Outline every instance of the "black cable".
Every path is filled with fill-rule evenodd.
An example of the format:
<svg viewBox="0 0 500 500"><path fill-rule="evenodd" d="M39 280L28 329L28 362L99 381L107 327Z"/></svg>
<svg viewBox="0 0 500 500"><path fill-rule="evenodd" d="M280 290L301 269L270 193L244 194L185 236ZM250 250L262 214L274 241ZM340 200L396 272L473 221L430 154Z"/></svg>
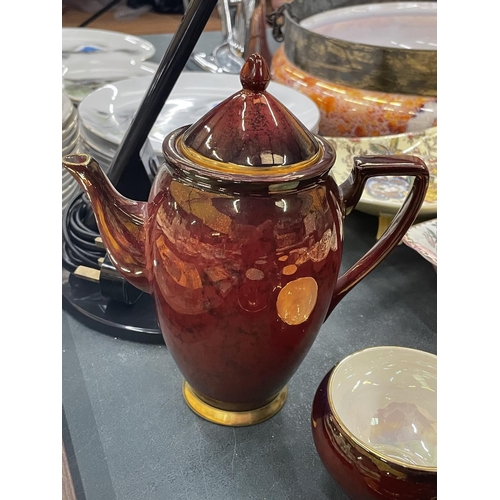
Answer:
<svg viewBox="0 0 500 500"><path fill-rule="evenodd" d="M95 239L101 235L87 226L83 222L92 210L85 193L81 192L76 195L68 204L63 213L62 235L63 239L62 257L63 267L73 273L77 267L81 265L96 269L100 269L99 259L104 257L106 253L105 249L97 246Z"/></svg>
<svg viewBox="0 0 500 500"><path fill-rule="evenodd" d="M110 3L101 9L85 21L78 26L79 27L84 27L94 21L117 4L121 2L121 0L112 0Z"/></svg>

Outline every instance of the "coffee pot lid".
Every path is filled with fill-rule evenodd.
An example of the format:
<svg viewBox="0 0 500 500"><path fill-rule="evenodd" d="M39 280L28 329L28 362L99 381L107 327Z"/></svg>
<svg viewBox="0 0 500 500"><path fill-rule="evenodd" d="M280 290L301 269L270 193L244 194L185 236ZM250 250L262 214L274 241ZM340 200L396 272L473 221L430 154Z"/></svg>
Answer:
<svg viewBox="0 0 500 500"><path fill-rule="evenodd" d="M270 80L270 73L266 62L260 54L252 54L245 63L240 74L242 89L223 101L185 130L177 143L177 148L185 158L207 170L227 173L252 175L289 173L293 171L295 174L310 167L322 158L323 142L314 135L280 102L266 90Z"/></svg>

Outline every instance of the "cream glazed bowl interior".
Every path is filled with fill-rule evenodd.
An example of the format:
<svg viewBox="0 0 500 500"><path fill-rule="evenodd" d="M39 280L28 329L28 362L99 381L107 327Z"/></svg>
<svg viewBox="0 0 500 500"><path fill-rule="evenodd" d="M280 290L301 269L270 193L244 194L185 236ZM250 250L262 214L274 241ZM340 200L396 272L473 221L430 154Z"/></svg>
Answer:
<svg viewBox="0 0 500 500"><path fill-rule="evenodd" d="M395 498L409 500L429 500L436 497L437 473L437 356L420 350L396 346L382 346L364 349L348 356L333 367L320 384L314 398L312 416L312 431L316 447L326 469L348 496L355 499L378 499Z"/></svg>
<svg viewBox="0 0 500 500"><path fill-rule="evenodd" d="M333 412L337 414L340 425L362 444L376 453L400 462L420 466L437 467L437 396L436 356L416 350L398 347L379 347L364 350L352 355L340 363L331 375L328 388L328 396Z"/></svg>

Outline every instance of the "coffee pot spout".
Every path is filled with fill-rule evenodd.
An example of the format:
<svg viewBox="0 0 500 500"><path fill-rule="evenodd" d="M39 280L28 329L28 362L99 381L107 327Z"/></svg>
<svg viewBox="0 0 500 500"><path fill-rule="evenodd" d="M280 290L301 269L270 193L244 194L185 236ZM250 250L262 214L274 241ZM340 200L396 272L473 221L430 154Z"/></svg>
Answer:
<svg viewBox="0 0 500 500"><path fill-rule="evenodd" d="M121 195L113 186L95 159L85 154L74 154L63 157L62 164L73 176L88 196L94 213L98 229L109 256L116 268L132 285L146 292L150 293L150 285L149 274L147 269L145 245L146 239L147 202L142 202L131 200Z"/></svg>

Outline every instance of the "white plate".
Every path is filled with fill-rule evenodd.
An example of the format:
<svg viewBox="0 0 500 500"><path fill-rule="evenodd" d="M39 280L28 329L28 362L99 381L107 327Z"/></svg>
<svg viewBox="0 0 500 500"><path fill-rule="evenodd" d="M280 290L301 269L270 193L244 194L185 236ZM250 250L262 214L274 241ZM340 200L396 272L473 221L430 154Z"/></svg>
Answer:
<svg viewBox="0 0 500 500"><path fill-rule="evenodd" d="M68 60L75 54L83 54L87 55L91 58L96 55L104 52L121 53L128 55L130 60L143 61L152 57L155 53L155 46L146 40L132 35L112 31L84 28L62 28L62 47L63 59L68 58Z"/></svg>
<svg viewBox="0 0 500 500"><path fill-rule="evenodd" d="M71 183L62 186L62 195L63 199L67 198L68 197L73 193L76 188L77 184L76 181L72 180L75 182L69 182Z"/></svg>
<svg viewBox="0 0 500 500"><path fill-rule="evenodd" d="M63 194L65 193L68 187L74 185L76 181L75 180L74 178L70 176L69 178L62 178L62 188Z"/></svg>
<svg viewBox="0 0 500 500"><path fill-rule="evenodd" d="M78 104L90 93L106 84L134 77L150 76L155 74L159 64L144 61L130 60L128 54L103 52L104 53L93 54L90 58L88 54L76 54L66 61L63 61L63 72L62 85L64 91L74 103Z"/></svg>
<svg viewBox="0 0 500 500"><path fill-rule="evenodd" d="M79 134L77 134L71 143L66 146L62 149L62 156L65 156L73 153L77 151L79 147Z"/></svg>
<svg viewBox="0 0 500 500"><path fill-rule="evenodd" d="M114 157L118 148L116 144L109 142L93 133L92 131L85 127L85 125L82 121L81 125L80 134L83 142L87 145L92 149L96 151L100 154L106 157L110 158Z"/></svg>
<svg viewBox="0 0 500 500"><path fill-rule="evenodd" d="M74 106L69 97L62 91L62 127L63 132L69 122L76 111Z"/></svg>
<svg viewBox="0 0 500 500"><path fill-rule="evenodd" d="M62 129L62 133L65 134L66 133L75 126L75 123L78 119L78 113L74 104L72 103L71 102L71 106L73 106L73 109L64 123L63 121Z"/></svg>
<svg viewBox="0 0 500 500"><path fill-rule="evenodd" d="M408 246L416 251L437 268L437 218L416 224L411 227L403 238L403 242Z"/></svg>
<svg viewBox="0 0 500 500"><path fill-rule="evenodd" d="M384 47L410 49L431 50L437 50L437 2L389 2L382 3L359 5L333 9L314 15L301 21L300 25L306 29L330 38L334 38L350 42Z"/></svg>
<svg viewBox="0 0 500 500"><path fill-rule="evenodd" d="M75 119L72 123L72 126L67 129L63 131L62 138L63 148L65 143L67 143L69 138L74 136L75 132L79 130L79 126L78 121L76 116Z"/></svg>
<svg viewBox="0 0 500 500"><path fill-rule="evenodd" d="M62 149L64 150L71 144L72 144L79 135L79 127L75 126L71 132L71 133L64 137L62 141Z"/></svg>
<svg viewBox="0 0 500 500"><path fill-rule="evenodd" d="M78 191L79 185L75 183L75 185L71 187L68 191L62 194L62 198L63 210L65 206L75 194Z"/></svg>
<svg viewBox="0 0 500 500"><path fill-rule="evenodd" d="M239 75L227 74L211 74L204 72L182 72L150 132L149 136L155 153L162 155L162 143L167 134L178 128L195 122L223 100L241 89ZM88 95L79 105L80 122L98 136L114 144L120 144L152 81L152 77L142 77L125 80L104 86ZM294 114L309 130L316 132L319 124L320 114L318 107L310 98L289 87L271 81L267 90Z"/></svg>

